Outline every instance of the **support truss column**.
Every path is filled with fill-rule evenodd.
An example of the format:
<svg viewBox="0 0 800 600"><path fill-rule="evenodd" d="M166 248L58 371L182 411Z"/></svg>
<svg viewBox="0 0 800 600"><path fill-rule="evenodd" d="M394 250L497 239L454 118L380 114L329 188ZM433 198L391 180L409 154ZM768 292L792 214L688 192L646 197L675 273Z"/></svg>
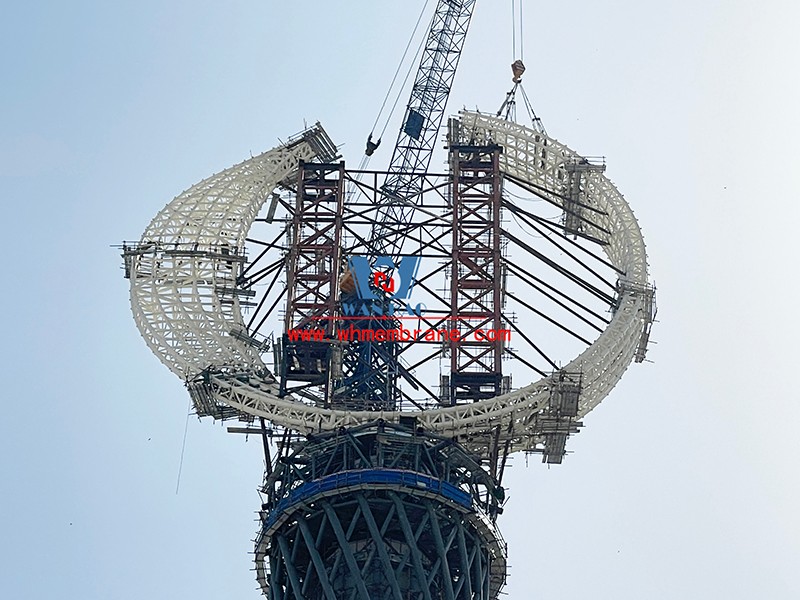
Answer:
<svg viewBox="0 0 800 600"><path fill-rule="evenodd" d="M298 175L298 185L291 225L290 248L287 263L287 303L281 353L281 394L291 392L288 385L291 380L308 384L328 383L330 375L330 342L336 326L334 318L339 294L338 282L341 259L341 240L343 201L344 161L337 164L301 163Z"/></svg>
<svg viewBox="0 0 800 600"><path fill-rule="evenodd" d="M482 146L451 146L451 165L453 176L453 222L451 287L450 291L451 313L450 356L451 364L449 384L451 403L481 400L499 395L504 389L501 362L505 340L508 334L502 320L503 280L501 237L501 183L499 160L502 148L496 145Z"/></svg>
<svg viewBox="0 0 800 600"><path fill-rule="evenodd" d="M563 220L565 234L571 234L576 236L584 232L584 222L586 218L583 211L586 206L586 194L584 188L586 176L592 173L601 173L605 171L605 164L592 164L585 158L573 158L565 163L565 168L568 174L566 189L564 196L564 211Z"/></svg>

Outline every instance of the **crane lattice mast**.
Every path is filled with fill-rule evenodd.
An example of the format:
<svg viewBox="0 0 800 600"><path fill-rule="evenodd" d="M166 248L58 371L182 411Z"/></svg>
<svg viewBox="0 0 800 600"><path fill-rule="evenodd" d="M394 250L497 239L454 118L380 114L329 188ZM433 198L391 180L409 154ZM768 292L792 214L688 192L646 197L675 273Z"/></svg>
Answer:
<svg viewBox="0 0 800 600"><path fill-rule="evenodd" d="M372 233L376 254L395 257L401 252L404 232L397 224L406 222L413 211L414 200L421 191L421 175L428 170L475 5L477 0L439 0L429 31L404 118L394 149L384 187L384 205L380 210Z"/></svg>

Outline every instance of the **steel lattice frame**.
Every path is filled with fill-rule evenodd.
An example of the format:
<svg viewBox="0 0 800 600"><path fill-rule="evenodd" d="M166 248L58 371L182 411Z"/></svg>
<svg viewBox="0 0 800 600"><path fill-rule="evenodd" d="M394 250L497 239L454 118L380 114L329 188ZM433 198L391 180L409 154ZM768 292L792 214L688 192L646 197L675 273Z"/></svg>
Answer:
<svg viewBox="0 0 800 600"><path fill-rule="evenodd" d="M395 423L404 413L328 409L280 397L276 383L243 333L236 334L242 323L237 290L231 284L244 249L244 237L272 187L296 170L298 161L323 156L333 145L318 132L249 160L199 184L175 198L149 226L139 244L126 249L126 270L131 280L131 299L136 323L151 349L171 370L191 382L190 393L217 406L228 407L301 432L332 430L374 420L376 416ZM592 224L586 224L583 232L602 241L609 262L625 276L620 279L617 307L609 324L596 341L562 370L583 375L578 419L594 408L610 391L642 348L652 316L652 291L648 288L645 245L634 215L618 190L601 172L587 172L582 179L584 203L596 210ZM459 125L461 143L496 143L503 148L500 167L504 175L528 185L563 208L568 175L567 166L583 159L576 152L546 135L505 120L473 112L463 112ZM558 384L557 377L546 377L510 393L472 403L412 413L424 429L465 440L492 430L501 432L511 451L529 449L540 432L534 416L547 407Z"/></svg>
<svg viewBox="0 0 800 600"><path fill-rule="evenodd" d="M299 161L315 159L331 160L336 156L335 146L318 123L296 139L212 176L186 190L161 210L145 230L139 243L124 246L126 275L131 281L131 304L136 325L153 353L172 371L183 379L189 379L212 364L231 368L263 368L259 354L245 336L232 336L230 332L245 331L241 312L237 277L244 259L245 238L265 199L277 185L297 172Z"/></svg>
<svg viewBox="0 0 800 600"><path fill-rule="evenodd" d="M506 546L494 524L503 496L489 474L454 442L410 428L377 422L342 432L330 432L312 437L284 455L268 475L263 491L268 497L261 513L262 528L256 540L255 558L257 578L266 596L272 600L296 600L306 598L368 600L378 598L398 600L490 600L496 598L506 579Z"/></svg>
<svg viewBox="0 0 800 600"><path fill-rule="evenodd" d="M322 327L327 335L331 335L333 324L332 319L338 299L338 283L341 247L340 240L342 212L342 183L343 164L337 165L300 162L296 198L290 233L290 241L287 262L287 295L284 331L303 328L311 324ZM330 345L321 342L301 345L291 342L284 333L281 349L282 353L281 393L286 394L289 381L316 382L329 386L327 369L318 368L321 362L329 362Z"/></svg>
<svg viewBox="0 0 800 600"><path fill-rule="evenodd" d="M503 340L474 340L474 332L484 326L492 327L496 332L503 329L502 305L501 216L501 181L499 167L501 148L497 146L463 146L451 144L451 163L453 170L453 221L459 225L452 228L452 275L450 280L451 312L450 327L459 331L459 339L450 341L450 366L449 398L453 405L463 398L472 401L496 396L501 393Z"/></svg>
<svg viewBox="0 0 800 600"><path fill-rule="evenodd" d="M256 547L256 564L269 563L269 576L263 567L257 575L269 600L300 600L310 598L371 600L377 598L408 599L490 600L496 597L504 581L505 561L498 568L504 575L493 577L490 552L494 550L487 540L490 528L471 511L445 500L426 497L390 486L372 484L370 489L339 489L335 496L314 498L304 510L294 511L282 526L271 531L263 538L273 541L269 551L264 543ZM462 574L454 583L453 573Z"/></svg>

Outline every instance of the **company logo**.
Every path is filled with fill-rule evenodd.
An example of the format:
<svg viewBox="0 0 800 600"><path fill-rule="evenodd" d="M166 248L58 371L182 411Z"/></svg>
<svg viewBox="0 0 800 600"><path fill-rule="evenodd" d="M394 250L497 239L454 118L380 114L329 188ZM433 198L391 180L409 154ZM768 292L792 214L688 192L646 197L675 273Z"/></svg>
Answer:
<svg viewBox="0 0 800 600"><path fill-rule="evenodd" d="M420 257L406 256L396 262L391 256L378 256L372 261L366 256L353 256L348 258L348 267L355 281L355 289L359 302L342 301L342 311L344 315L375 316L393 317L398 305L411 316L421 316L425 310L425 305L421 303L414 305L409 301L421 260Z"/></svg>
<svg viewBox="0 0 800 600"><path fill-rule="evenodd" d="M512 332L507 329L484 329L479 326L474 328L464 324L471 319L478 319L485 324L486 316L469 316L438 318L436 323L431 323L426 319L425 324L432 327L407 329L403 324L403 319L417 320L425 314L427 307L422 303L411 303L411 295L417 281L416 277L421 263L420 257L407 256L395 262L390 256L380 256L371 261L368 256L353 256L348 258L347 271L340 280L341 298L341 313L337 316L328 316L319 318L341 321L335 332L336 339L347 342L450 342L459 343L463 341L488 342L510 342ZM328 339L324 329L289 329L287 333L290 342L324 342Z"/></svg>

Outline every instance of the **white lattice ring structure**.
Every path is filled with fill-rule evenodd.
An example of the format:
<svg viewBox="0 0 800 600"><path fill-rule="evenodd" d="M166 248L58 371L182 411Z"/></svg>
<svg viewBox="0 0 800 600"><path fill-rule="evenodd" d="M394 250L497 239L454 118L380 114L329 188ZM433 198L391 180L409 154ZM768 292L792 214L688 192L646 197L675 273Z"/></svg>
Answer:
<svg viewBox="0 0 800 600"><path fill-rule="evenodd" d="M179 195L156 216L137 244L125 248L126 272L131 282L131 302L136 324L151 349L169 369L188 382L205 375L203 382L189 384L190 392L210 403L231 408L301 432L326 431L376 420L397 421L403 414L413 415L425 429L465 440L500 426L513 450L525 449L535 435L533 418L548 402L555 379L547 377L507 394L480 401L410 413L336 410L278 396L278 386L252 344L231 333L245 330L236 290L235 274L244 256L244 243L251 225L274 187L297 171L298 160L333 160L336 148L319 125L296 139L206 179ZM598 211L592 236L603 241L608 261L626 275L620 280L617 307L608 326L596 341L563 369L583 373L578 418L587 414L609 393L633 359L641 357L652 317L652 291L648 285L645 245L635 217L616 187L601 172L586 172L584 201ZM531 185L559 204L568 166L583 157L550 137L512 122L474 112L460 114L460 137L470 143L492 142L502 146L501 169L504 174Z"/></svg>

